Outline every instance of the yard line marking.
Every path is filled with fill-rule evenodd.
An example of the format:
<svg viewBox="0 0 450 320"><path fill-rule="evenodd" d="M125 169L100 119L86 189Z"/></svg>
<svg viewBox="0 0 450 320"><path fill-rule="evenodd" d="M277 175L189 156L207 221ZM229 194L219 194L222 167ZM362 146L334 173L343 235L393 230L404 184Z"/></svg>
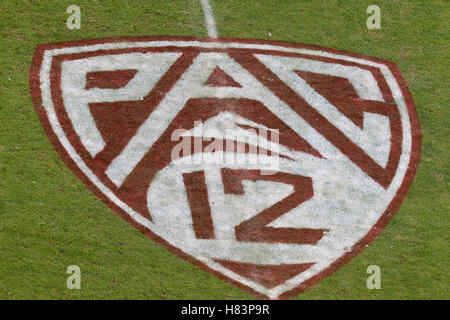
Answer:
<svg viewBox="0 0 450 320"><path fill-rule="evenodd" d="M212 11L212 9L208 0L202 0L202 5L205 17L206 24L208 32L208 36L211 38L218 38L217 30Z"/></svg>

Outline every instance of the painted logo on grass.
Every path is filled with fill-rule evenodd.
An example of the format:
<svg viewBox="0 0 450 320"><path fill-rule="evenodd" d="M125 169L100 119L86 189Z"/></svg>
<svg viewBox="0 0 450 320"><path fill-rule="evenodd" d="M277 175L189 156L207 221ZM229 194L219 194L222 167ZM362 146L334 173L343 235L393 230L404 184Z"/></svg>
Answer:
<svg viewBox="0 0 450 320"><path fill-rule="evenodd" d="M37 112L50 140L65 162L99 198L148 237L162 244L174 253L213 274L260 297L287 298L305 289L342 266L360 251L380 232L398 208L414 176L419 161L420 129L412 99L396 67L392 63L329 49L282 42L227 39L212 40L181 37L143 37L83 41L39 46L31 67L31 90Z"/></svg>

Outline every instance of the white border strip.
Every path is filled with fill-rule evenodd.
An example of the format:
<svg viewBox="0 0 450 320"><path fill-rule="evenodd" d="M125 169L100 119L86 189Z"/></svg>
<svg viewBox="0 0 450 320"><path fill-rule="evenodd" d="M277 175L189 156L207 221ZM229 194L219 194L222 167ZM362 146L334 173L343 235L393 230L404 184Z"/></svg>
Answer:
<svg viewBox="0 0 450 320"><path fill-rule="evenodd" d="M204 13L205 17L206 24L208 32L208 36L211 38L218 38L218 35L217 30L212 11L212 9L208 0L201 0Z"/></svg>
<svg viewBox="0 0 450 320"><path fill-rule="evenodd" d="M134 221L150 230L156 235L161 236L160 230L150 221L142 216L114 195L100 180L83 161L69 142L57 118L51 97L50 86L50 72L51 62L54 56L61 54L87 52L102 49L115 49L131 47L160 47L172 45L182 48L188 46L195 46L209 48L238 48L265 49L289 52L303 53L355 62L366 65L378 67L381 71L387 82L400 113L403 130L402 153L397 171L387 191L390 195L390 200L385 203L385 209L399 189L405 176L411 155L412 141L410 120L405 101L399 85L389 69L386 65L362 59L316 50L305 49L266 45L239 43L223 43L188 41L151 41L147 42L128 42L69 47L44 51L40 74L40 86L42 97L42 102L53 130L68 154L79 168L106 197L129 215ZM229 272L213 261L200 257L193 257L211 268L246 286L271 298L276 298L283 293L297 286L307 280L296 277L294 283L286 283L271 289L267 289L255 283Z"/></svg>

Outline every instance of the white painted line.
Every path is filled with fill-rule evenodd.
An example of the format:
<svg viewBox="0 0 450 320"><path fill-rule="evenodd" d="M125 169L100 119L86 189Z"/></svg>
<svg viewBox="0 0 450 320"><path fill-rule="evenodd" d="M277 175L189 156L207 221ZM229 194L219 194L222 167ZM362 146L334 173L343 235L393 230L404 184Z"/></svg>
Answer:
<svg viewBox="0 0 450 320"><path fill-rule="evenodd" d="M212 9L208 0L201 0L204 13L205 17L206 24L208 32L208 36L211 38L218 38L217 30L212 11Z"/></svg>
<svg viewBox="0 0 450 320"><path fill-rule="evenodd" d="M212 269L224 275L272 298L276 297L324 270L340 253L333 254L326 250L336 245L345 250L352 239L359 239L363 233L370 229L372 225L379 217L375 212L384 212L400 187L407 171L412 151L411 125L406 104L400 87L388 66L367 60L303 48L290 48L265 44L225 43L213 41L204 42L194 41L149 41L147 42L121 42L97 45L68 47L45 51L40 72L40 87L42 95L42 104L45 108L50 124L58 139L69 156L83 173L106 197L123 210L137 223L144 226L158 236L166 239L170 239L169 243L179 248L185 248L186 238L177 241L177 234L168 234L173 238L167 238L167 224L157 221L168 221L167 212L177 212L173 210L161 211L150 210L154 215L154 220L150 221L142 216L117 197L91 170L77 152L68 139L57 117L50 90L50 79L52 62L55 55L96 51L94 50L142 47L148 46L157 47L177 46L181 48L195 46L206 48L269 49L279 51L312 54L361 63L379 68L391 91L400 113L403 131L402 142L402 153L395 176L387 190L380 188L383 196L378 205L377 209L365 210L353 205L345 208L355 208L361 211L349 215L350 210L335 208L336 215L340 211L345 212L345 224L338 219L330 219L325 215L320 219L316 219L314 223L322 221L336 221L338 226L337 233L331 233L327 237L336 237L340 233L350 235L337 241L333 238L323 241L317 249L313 249L308 246L297 246L291 247L284 244L272 245L266 245L250 243L234 243L227 252L233 252L234 256L227 256L222 242L214 243L209 240L201 240L199 244L183 250ZM233 272L223 267L203 253L207 250L214 253L214 257L231 259L244 262L240 252L264 252L264 256L271 259L264 260L257 258L248 262L271 264L279 261L278 257L283 257L283 262L290 263L297 262L296 257L307 259L311 257L323 257L323 261L315 265L308 270L274 288L268 289ZM248 90L248 87L255 87L265 91L262 84L254 85L252 76L245 72L238 66L226 61L219 65L243 86L243 91L246 95L258 89ZM289 109L279 108L280 103L276 101L280 117L288 125L299 130L309 130L302 120L287 113ZM191 79L196 75L201 74L205 76L216 67L213 63L204 70L198 67L191 72ZM361 186L370 187L370 178L356 170L359 176L355 176ZM154 190L166 190L165 180L156 180L153 186ZM206 172L206 183L211 190L220 190L214 184L212 179L208 180L212 175ZM298 167L288 167L288 160L280 160L286 161L285 172L296 174L301 171L293 171ZM344 227L355 225L350 222L352 218L358 222L352 232L345 232ZM308 159L302 159L302 166L309 169L321 164L307 164ZM148 205L155 206L164 199L156 197L150 200ZM160 175L166 177L166 173L172 173L176 176L180 176L171 167ZM167 193L176 200L178 196L183 197L183 193L179 192ZM256 91L251 99L267 96ZM213 210L214 217L224 217L219 210ZM290 220L280 221L271 226L279 227ZM182 187L183 183L180 177L173 185ZM347 200L347 194L341 192L335 195ZM312 135L310 140L325 146L319 139L314 139ZM194 83L203 84L204 79L196 78ZM179 205L184 201L172 201L168 204ZM222 208L220 202L215 200L215 208ZM361 216L362 212L372 220L365 220ZM189 170L198 171L203 167L193 167ZM207 63L198 60L197 65L203 66ZM341 180L336 180L336 186L342 186ZM216 191L212 193L211 199L220 192ZM220 59L209 59L217 64ZM341 161L338 157L326 157ZM299 136L307 136L300 131ZM251 257L264 257L258 254ZM208 56L213 53L201 53ZM323 192L320 200L326 196ZM190 212L187 207L183 212ZM353 168L349 167L347 173ZM225 225L219 222L219 226ZM370 194L364 191L365 195ZM312 134L317 134L311 130Z"/></svg>

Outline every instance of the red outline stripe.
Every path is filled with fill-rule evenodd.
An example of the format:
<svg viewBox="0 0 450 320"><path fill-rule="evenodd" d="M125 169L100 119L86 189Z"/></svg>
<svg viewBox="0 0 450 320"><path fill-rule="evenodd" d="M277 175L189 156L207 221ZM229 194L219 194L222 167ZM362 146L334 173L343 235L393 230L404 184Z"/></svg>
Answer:
<svg viewBox="0 0 450 320"><path fill-rule="evenodd" d="M63 162L86 184L91 191L124 219L149 238L161 244L171 252L225 281L237 287L245 290L261 298L267 298L266 296L210 268L205 264L195 259L156 235L146 228L132 220L129 215L111 201L94 185L90 181L75 164L66 152L53 131L47 117L42 101L39 76L44 51L59 48L108 43L144 41L161 41L168 40L210 42L220 42L224 43L235 42L253 44L270 44L284 47L303 48L345 55L351 57L361 58L388 66L402 91L407 107L411 125L412 145L410 160L402 184L386 210L377 222L361 240L353 246L351 251L342 256L320 273L300 284L295 288L280 295L278 299L286 299L296 295L342 267L361 251L380 233L397 211L414 179L420 161L421 139L421 131L418 117L411 94L397 67L394 63L349 52L309 45L303 45L294 43L278 41L256 40L225 38L212 40L208 38L188 37L116 37L112 38L94 39L41 45L37 47L32 62L30 70L30 90L36 111L51 143L58 152Z"/></svg>

